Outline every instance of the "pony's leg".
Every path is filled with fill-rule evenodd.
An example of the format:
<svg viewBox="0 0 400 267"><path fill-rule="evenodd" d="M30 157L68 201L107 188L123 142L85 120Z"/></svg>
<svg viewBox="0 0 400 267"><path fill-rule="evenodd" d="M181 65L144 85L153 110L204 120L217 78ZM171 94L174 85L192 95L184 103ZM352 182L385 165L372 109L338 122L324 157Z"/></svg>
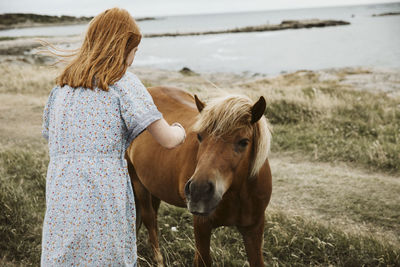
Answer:
<svg viewBox="0 0 400 267"><path fill-rule="evenodd" d="M159 232L157 221L158 214L158 210L160 205L161 200L152 195L151 198L153 211L151 220L149 225L147 228L149 232L149 240L152 246L154 254L157 264L159 267L164 266L163 263L163 257L160 250L159 246L159 242L158 238ZM146 226L146 221L145 224Z"/></svg>
<svg viewBox="0 0 400 267"><path fill-rule="evenodd" d="M128 170L130 175L134 190L137 210L137 213L140 212L140 216L137 216L137 230L143 222L148 231L149 237L149 242L152 248L157 266L161 267L164 266L163 262L163 258L159 248L158 234L157 219L157 214L158 208L160 204L160 200L151 195L150 193L144 186L140 181L137 175L133 165L128 161Z"/></svg>
<svg viewBox="0 0 400 267"><path fill-rule="evenodd" d="M249 263L251 267L257 267L264 266L263 258L262 253L263 235L264 227L264 215L261 220L256 224L250 227L238 227L239 232L242 234L247 255Z"/></svg>
<svg viewBox="0 0 400 267"><path fill-rule="evenodd" d="M133 165L130 161L128 157L125 157L127 161L128 170L129 176L130 176L132 185L133 185L135 202L136 214L136 235L138 235L140 229L142 224L142 220L140 212L140 204L139 206L140 200L138 196L139 195L141 195L136 192L137 191L136 188L141 187L141 184L138 178L135 170Z"/></svg>
<svg viewBox="0 0 400 267"><path fill-rule="evenodd" d="M159 246L158 233L157 216L157 212L154 208L153 203L158 201L153 199L154 197L146 190L142 184L141 187L138 191L141 191L140 204L141 216L144 224L148 231L149 237L149 242L153 250L154 256L156 262L159 267L163 266L163 258Z"/></svg>
<svg viewBox="0 0 400 267"><path fill-rule="evenodd" d="M210 242L212 226L209 222L200 217L194 216L194 232L196 245L196 249L194 261L194 267L202 267L204 266L209 267L212 263L210 255Z"/></svg>

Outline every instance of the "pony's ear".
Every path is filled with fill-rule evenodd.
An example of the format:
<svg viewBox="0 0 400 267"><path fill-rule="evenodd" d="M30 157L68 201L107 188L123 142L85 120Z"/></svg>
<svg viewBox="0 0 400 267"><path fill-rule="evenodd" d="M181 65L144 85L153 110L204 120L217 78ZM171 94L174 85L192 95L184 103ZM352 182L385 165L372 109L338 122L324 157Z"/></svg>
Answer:
<svg viewBox="0 0 400 267"><path fill-rule="evenodd" d="M251 123L254 123L258 121L263 115L265 111L266 107L266 102L263 96L262 95L256 103L255 103L251 109Z"/></svg>
<svg viewBox="0 0 400 267"><path fill-rule="evenodd" d="M201 112L205 106L205 104L201 101L200 100L197 96L198 95L194 95L196 105L199 112Z"/></svg>

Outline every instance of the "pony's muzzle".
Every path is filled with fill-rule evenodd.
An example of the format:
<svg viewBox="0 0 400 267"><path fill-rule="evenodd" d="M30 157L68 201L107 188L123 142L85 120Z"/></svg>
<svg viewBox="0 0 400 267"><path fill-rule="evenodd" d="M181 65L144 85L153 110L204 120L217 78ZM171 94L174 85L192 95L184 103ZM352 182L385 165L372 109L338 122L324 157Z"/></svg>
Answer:
<svg viewBox="0 0 400 267"><path fill-rule="evenodd" d="M215 187L213 183L209 181L193 181L193 177L186 183L185 188L185 192L186 198L191 200L192 201L197 202L201 200L206 200L210 199L213 195L215 191Z"/></svg>
<svg viewBox="0 0 400 267"><path fill-rule="evenodd" d="M215 185L213 182L206 180L195 181L192 177L186 184L184 190L187 201L187 205L190 212L197 215L207 215L214 210L220 199L216 196L216 192Z"/></svg>

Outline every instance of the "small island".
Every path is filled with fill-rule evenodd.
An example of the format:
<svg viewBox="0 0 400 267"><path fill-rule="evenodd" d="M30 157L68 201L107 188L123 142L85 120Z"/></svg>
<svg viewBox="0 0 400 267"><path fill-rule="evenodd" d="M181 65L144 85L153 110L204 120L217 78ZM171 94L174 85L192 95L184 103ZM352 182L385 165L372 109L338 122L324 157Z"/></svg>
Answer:
<svg viewBox="0 0 400 267"><path fill-rule="evenodd" d="M278 24L267 24L255 26L249 26L238 28L224 30L208 31L200 32L164 33L149 34L145 34L144 37L167 37L188 36L199 35L220 34L229 33L252 32L275 31L279 30L296 29L310 28L319 27L325 27L343 25L349 25L350 23L346 21L336 20L328 20L311 19L307 20L285 20Z"/></svg>
<svg viewBox="0 0 400 267"><path fill-rule="evenodd" d="M7 13L5 14L0 14L0 30L12 29L17 28L24 28L44 26L74 25L75 24L84 24L90 22L93 18L93 16L89 16L87 17L83 16L79 17L63 15L61 16L43 15L28 13ZM146 17L142 18L137 18L136 21L153 20L157 18L151 17Z"/></svg>
<svg viewBox="0 0 400 267"><path fill-rule="evenodd" d="M371 15L374 17L389 16L393 16L400 15L400 11L398 12L391 12L376 14Z"/></svg>

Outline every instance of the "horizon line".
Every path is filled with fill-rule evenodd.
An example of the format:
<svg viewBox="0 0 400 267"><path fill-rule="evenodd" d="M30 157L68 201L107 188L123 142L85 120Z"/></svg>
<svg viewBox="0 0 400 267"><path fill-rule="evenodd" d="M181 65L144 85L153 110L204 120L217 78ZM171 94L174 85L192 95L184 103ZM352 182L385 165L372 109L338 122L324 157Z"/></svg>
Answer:
<svg viewBox="0 0 400 267"><path fill-rule="evenodd" d="M346 7L364 6L379 5L396 4L396 3L400 4L400 0L394 0L396 1L391 1L383 3L377 3L355 4L350 4L328 5L320 5L304 7L291 7L269 8L259 10L253 9L249 9L223 12L219 11L203 13L192 13L194 12L182 13L158 14L150 15L152 14L136 15L132 15L136 18L152 17L156 18L169 17L186 16L197 15L201 16L202 15L211 15L226 14L243 13L247 13L245 12L251 13L271 11L291 10L314 9L323 8ZM73 15L70 13L52 13L30 12L3 12L5 13L0 13L0 15L5 14L30 14L56 16L64 16L85 17L93 17L97 15L91 15L85 14ZM125 9L129 11L129 8L125 8Z"/></svg>

